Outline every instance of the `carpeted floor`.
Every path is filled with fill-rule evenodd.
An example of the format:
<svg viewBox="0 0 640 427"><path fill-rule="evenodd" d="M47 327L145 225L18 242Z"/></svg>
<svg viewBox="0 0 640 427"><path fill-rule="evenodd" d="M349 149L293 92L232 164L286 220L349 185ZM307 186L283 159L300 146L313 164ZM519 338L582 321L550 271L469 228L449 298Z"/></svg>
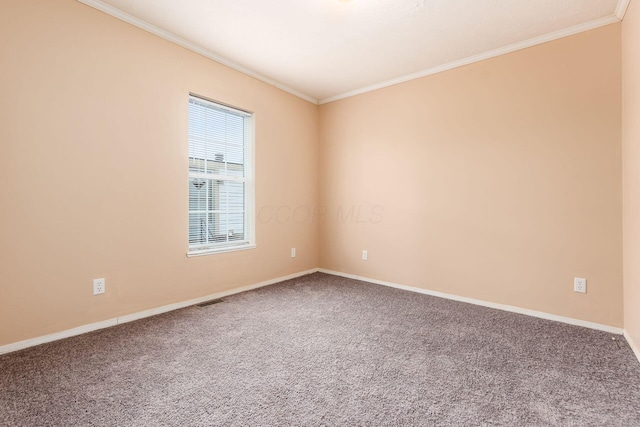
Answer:
<svg viewBox="0 0 640 427"><path fill-rule="evenodd" d="M201 308L193 307L10 354L0 357L0 426L260 426L293 425L314 426L507 425L640 426L640 365L622 337L586 329L317 273L272 286L226 298L225 302Z"/></svg>

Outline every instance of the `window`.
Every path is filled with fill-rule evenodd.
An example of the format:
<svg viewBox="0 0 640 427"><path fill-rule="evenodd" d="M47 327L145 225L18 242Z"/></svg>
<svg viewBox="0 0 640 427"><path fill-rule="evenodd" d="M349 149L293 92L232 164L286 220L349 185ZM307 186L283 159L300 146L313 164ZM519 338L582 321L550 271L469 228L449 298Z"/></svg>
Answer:
<svg viewBox="0 0 640 427"><path fill-rule="evenodd" d="M200 255L209 253L251 248L255 247L254 232L255 217L254 212L253 151L253 114L208 101L194 96L190 96L188 114L189 196L189 255Z"/></svg>

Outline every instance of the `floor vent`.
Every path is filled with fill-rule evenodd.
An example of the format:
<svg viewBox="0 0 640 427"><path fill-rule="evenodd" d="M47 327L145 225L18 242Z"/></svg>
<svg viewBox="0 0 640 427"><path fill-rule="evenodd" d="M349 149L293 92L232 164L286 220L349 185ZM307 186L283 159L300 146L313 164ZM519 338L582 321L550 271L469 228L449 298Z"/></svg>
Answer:
<svg viewBox="0 0 640 427"><path fill-rule="evenodd" d="M215 299L196 304L196 306L200 308L208 306L215 304L224 302L224 300L220 298L221 299Z"/></svg>

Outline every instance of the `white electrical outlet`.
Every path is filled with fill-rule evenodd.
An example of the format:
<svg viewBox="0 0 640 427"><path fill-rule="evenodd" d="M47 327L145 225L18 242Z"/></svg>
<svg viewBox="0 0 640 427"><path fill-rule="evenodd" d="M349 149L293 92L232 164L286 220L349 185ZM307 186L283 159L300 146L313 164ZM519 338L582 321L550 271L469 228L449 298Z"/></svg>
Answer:
<svg viewBox="0 0 640 427"><path fill-rule="evenodd" d="M581 278L575 277L574 280L574 292L585 293L586 293L587 287L587 281L585 278Z"/></svg>
<svg viewBox="0 0 640 427"><path fill-rule="evenodd" d="M365 262L368 258L368 252L367 250L363 250L362 253L362 260L365 260Z"/></svg>
<svg viewBox="0 0 640 427"><path fill-rule="evenodd" d="M291 248L291 257L294 258L296 257L296 248Z"/></svg>
<svg viewBox="0 0 640 427"><path fill-rule="evenodd" d="M93 279L93 294L95 295L104 294L105 292L106 285L105 284L105 280L104 278L101 278L97 279Z"/></svg>

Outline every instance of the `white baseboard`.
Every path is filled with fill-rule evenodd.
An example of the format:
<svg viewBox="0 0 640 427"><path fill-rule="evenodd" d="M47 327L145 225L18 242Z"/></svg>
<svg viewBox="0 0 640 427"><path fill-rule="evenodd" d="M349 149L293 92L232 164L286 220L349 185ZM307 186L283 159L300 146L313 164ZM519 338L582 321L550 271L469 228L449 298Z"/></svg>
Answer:
<svg viewBox="0 0 640 427"><path fill-rule="evenodd" d="M318 271L324 273L363 281L371 283L409 291L438 297L472 304L535 317L569 324L603 331L618 335L622 335L624 331L620 328L611 326L547 313L513 306L489 302L431 290L403 285L385 281L319 268Z"/></svg>
<svg viewBox="0 0 640 427"><path fill-rule="evenodd" d="M85 325L55 333L18 342L2 346L0 346L0 355L20 350L42 344L79 335L101 329L136 320L194 305L203 302L255 289L313 273L318 271L318 268L312 269L253 284L230 290L216 293L198 298L167 305L160 307L139 312Z"/></svg>
<svg viewBox="0 0 640 427"><path fill-rule="evenodd" d="M571 318L518 307L484 301L441 292L408 286L320 268L315 268L304 271L242 287L160 307L81 326L67 330L2 346L0 346L0 354L8 353L50 342L79 335L101 329L183 308L207 301L255 289L317 272L364 281L370 283L443 298L536 317L607 332L624 336L640 362L640 348L623 329L611 326Z"/></svg>
<svg viewBox="0 0 640 427"><path fill-rule="evenodd" d="M640 362L640 346L637 345L633 340L626 330L624 332L624 336L627 342L633 351L635 355L639 362Z"/></svg>
<svg viewBox="0 0 640 427"><path fill-rule="evenodd" d="M74 336L117 325L117 318L113 318L107 320L89 324L55 333L30 339L13 343L11 344L0 346L0 355L3 354L12 352L50 342L67 338Z"/></svg>
<svg viewBox="0 0 640 427"><path fill-rule="evenodd" d="M194 305L203 302L224 297L235 294L263 287L317 272L317 268L312 269L280 277L230 290L221 292L182 302L172 304L135 313L118 317L118 324L129 322L179 309Z"/></svg>

